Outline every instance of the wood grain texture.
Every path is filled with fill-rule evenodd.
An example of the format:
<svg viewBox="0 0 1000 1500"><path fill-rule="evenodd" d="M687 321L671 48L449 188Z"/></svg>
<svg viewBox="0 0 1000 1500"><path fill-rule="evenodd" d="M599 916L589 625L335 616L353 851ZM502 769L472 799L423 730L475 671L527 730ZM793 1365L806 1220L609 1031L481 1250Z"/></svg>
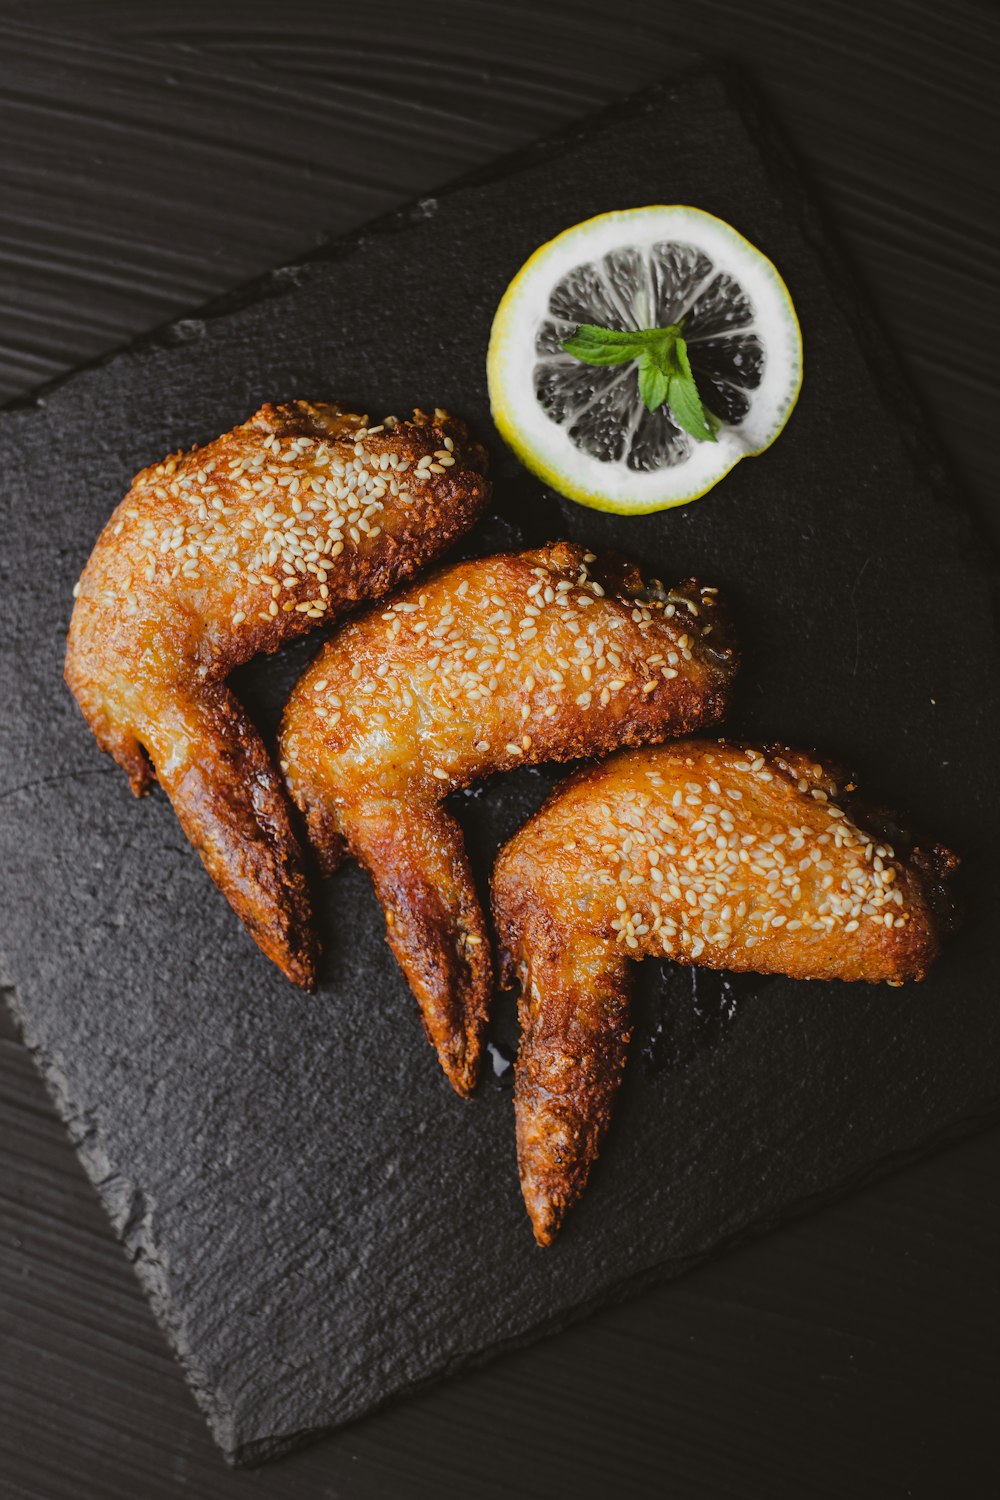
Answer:
<svg viewBox="0 0 1000 1500"><path fill-rule="evenodd" d="M840 3L806 12L792 0L664 6L551 3L543 9L473 0L428 8L383 4L375 18L325 4L179 3L165 8L41 2L0 8L0 381L11 396L375 212L660 75L677 55L674 37L738 58L764 88L809 167L983 514L1000 533L991 487L997 241L988 213L997 16L992 6ZM221 1464L23 1051L9 1028L0 1033L0 1496L164 1496L388 1497L667 1493L677 1497L992 1495L998 1476L992 1441L998 1300L1000 1132L981 1138L587 1325L376 1417L267 1473L229 1476Z"/></svg>
<svg viewBox="0 0 1000 1500"><path fill-rule="evenodd" d="M179 0L168 9L113 0L8 0L0 6L0 267L0 393L15 394L372 215L659 77L691 45L737 60L763 87L830 206L831 214L969 475L985 483L986 469L971 451L988 413L991 336L983 298L1000 278L997 243L988 228L998 23L994 5L963 0L943 11L928 0L844 0L804 12L793 0L695 0L688 4L551 0L542 7L496 0L446 0L433 6L385 0L374 19L365 10L303 0L278 14L268 0ZM963 335L944 351L947 382L939 379L939 351L924 337L929 305Z"/></svg>

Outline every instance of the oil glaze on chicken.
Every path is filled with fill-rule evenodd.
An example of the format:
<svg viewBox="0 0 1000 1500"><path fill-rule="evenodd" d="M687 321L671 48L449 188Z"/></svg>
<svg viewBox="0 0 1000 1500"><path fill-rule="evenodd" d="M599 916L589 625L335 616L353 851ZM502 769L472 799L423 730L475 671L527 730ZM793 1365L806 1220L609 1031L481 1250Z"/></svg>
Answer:
<svg viewBox="0 0 1000 1500"><path fill-rule="evenodd" d="M295 982L311 988L315 976L316 940L301 855L281 781L256 731L225 682L232 669L334 619L360 601L379 597L438 556L477 519L490 497L483 448L469 442L464 424L442 412L368 426L366 418L330 403L266 405L245 423L203 447L173 455L139 473L102 532L77 587L66 656L66 679L98 742L126 772L137 796L157 778L209 872L264 952Z"/></svg>
<svg viewBox="0 0 1000 1500"><path fill-rule="evenodd" d="M852 817L837 801L849 789L835 770L795 751L696 740L625 753L571 778L501 851L493 874L493 909L507 979L520 982L521 1043L515 1074L515 1111L522 1192L539 1244L550 1244L568 1209L580 1196L608 1125L630 1045L629 961L654 956L713 969L892 984L921 979L936 955L950 906L943 886L958 860L934 845L903 855Z"/></svg>
<svg viewBox="0 0 1000 1500"><path fill-rule="evenodd" d="M599 559L579 546L563 544L459 564L411 587L385 606L346 623L299 681L286 708L280 739L281 764L322 864L329 873L348 849L369 870L386 917L388 940L418 1001L427 1034L457 1092L468 1095L476 1079L493 975L488 934L457 821L444 803L447 794L510 767L594 755L683 733L718 722L726 708L737 659L715 592L690 581L669 590L620 557Z"/></svg>

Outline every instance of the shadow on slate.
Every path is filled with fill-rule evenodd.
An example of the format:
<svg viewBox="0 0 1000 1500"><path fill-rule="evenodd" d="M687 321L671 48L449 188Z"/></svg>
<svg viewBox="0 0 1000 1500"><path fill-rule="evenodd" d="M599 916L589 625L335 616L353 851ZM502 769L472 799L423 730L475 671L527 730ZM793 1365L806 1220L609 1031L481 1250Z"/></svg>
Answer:
<svg viewBox="0 0 1000 1500"><path fill-rule="evenodd" d="M995 761L998 725L990 562L954 499L892 362L835 263L780 150L752 111L713 73L671 83L386 221L67 381L0 417L4 515L0 841L4 976L27 1041L220 1445L235 1462L258 1462L385 1401L763 1229L995 1113L1000 1097L1000 1031L990 936L997 902ZM234 425L266 399L342 397L375 412L441 402L468 417L493 450L497 509L467 546L474 551L561 535L636 551L670 579L694 572L731 594L746 649L732 731L820 747L964 856L965 928L923 986L897 990L751 980L693 995L687 975L648 965L639 1001L640 1033L617 1121L586 1196L551 1251L536 1249L518 1194L510 1095L489 1076L471 1104L448 1091L384 941L382 918L363 874L347 867L322 894L325 969L317 997L298 994L260 956L204 873L160 794L134 803L122 774L102 759L60 679L72 587L102 523L140 465ZM653 202L693 202L731 221L782 267L802 319L808 372L798 409L779 443L695 506L628 523L560 503L521 471L490 426L483 365L491 315L510 276L536 246L570 223L610 208ZM547 770L518 772L458 801L480 871L557 778ZM239 684L266 728L314 644L243 670ZM512 1040L510 1004L499 1003L494 1061L502 1076Z"/></svg>

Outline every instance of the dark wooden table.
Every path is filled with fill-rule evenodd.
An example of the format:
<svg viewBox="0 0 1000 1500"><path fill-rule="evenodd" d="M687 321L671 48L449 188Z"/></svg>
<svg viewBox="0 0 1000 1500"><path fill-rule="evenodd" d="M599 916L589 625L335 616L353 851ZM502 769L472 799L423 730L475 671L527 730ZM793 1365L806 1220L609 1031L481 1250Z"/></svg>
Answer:
<svg viewBox="0 0 1000 1500"><path fill-rule="evenodd" d="M321 2L180 0L161 8L109 0L0 0L0 399L13 397L261 270L668 71L682 44L735 59L761 87L810 172L952 456L954 471L996 542L1000 528L994 476L998 265L993 162L999 19L993 4L844 0L806 7L793 0L690 0L686 2L442 0L432 6L387 0L376 11ZM0 1010L0 1496L5 1500L161 1500L167 1496L366 1500L496 1496L670 1496L672 1500L992 1496L1000 1490L996 1443L1000 1132L982 1135L644 1297L365 1421L265 1471L232 1475L223 1466L2 1006Z"/></svg>

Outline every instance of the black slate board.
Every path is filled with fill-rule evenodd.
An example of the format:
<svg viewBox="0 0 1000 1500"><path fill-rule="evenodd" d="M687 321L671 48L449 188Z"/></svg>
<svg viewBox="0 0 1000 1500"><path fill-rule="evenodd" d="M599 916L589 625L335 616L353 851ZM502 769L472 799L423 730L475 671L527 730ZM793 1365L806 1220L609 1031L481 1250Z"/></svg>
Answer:
<svg viewBox="0 0 1000 1500"><path fill-rule="evenodd" d="M648 1277L675 1273L726 1242L773 1222L996 1110L1000 1065L987 921L997 888L986 856L996 835L991 763L997 725L995 646L984 559L966 517L941 489L932 451L868 320L857 313L773 141L759 153L760 128L709 75L669 86L493 175L425 203L72 380L0 421L5 516L0 877L4 967L28 1041L224 1450L241 1461L257 1459ZM239 421L260 399L335 394L382 409L439 400L465 413L493 445L498 510L474 540L480 548L566 533L643 552L671 575L695 569L734 596L747 654L733 731L790 738L839 755L966 857L967 927L923 988L890 992L765 982L742 989L733 1017L723 994L713 1024L692 1027L686 975L662 971L666 1000L643 996L641 1045L617 1124L588 1195L553 1251L536 1251L517 1194L510 1102L488 1085L465 1107L447 1092L383 942L376 904L359 872L347 869L325 891L326 982L315 1000L296 995L261 961L186 847L162 798L134 805L118 772L101 762L59 680L70 589L101 522L141 462ZM626 526L547 498L498 446L485 403L482 359L492 310L510 274L536 244L575 219L615 206L656 201L693 201L733 221L782 266L803 320L808 375L796 417L770 455L742 466L702 505ZM464 800L480 865L537 801L554 777L526 772ZM246 671L241 685L268 725L311 646Z"/></svg>

